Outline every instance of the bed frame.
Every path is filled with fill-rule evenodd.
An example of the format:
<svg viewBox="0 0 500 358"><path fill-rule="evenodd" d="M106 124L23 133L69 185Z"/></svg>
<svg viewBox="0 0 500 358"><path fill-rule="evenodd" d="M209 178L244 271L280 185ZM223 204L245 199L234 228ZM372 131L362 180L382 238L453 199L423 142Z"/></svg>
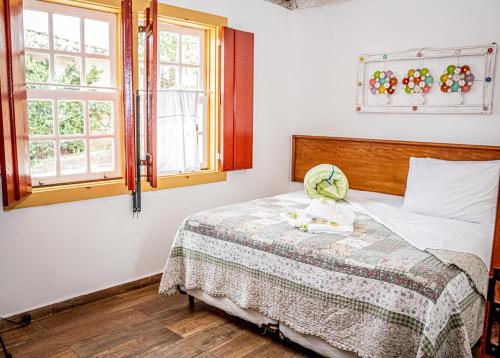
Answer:
<svg viewBox="0 0 500 358"><path fill-rule="evenodd" d="M341 168L349 179L349 186L353 189L377 192L404 196L410 157L429 157L447 160L470 161L500 160L500 146L494 146L451 144L351 138L327 137L296 135L292 136L292 182L302 182L307 171L318 164L331 163ZM494 271L500 268L500 210L497 211L490 278L490 298L487 305L485 331L482 341L481 357L488 357L500 353L500 347L491 343L491 328L493 316L493 307L497 309L496 303L500 303L500 294L496 295L493 291L500 291L494 284L494 276L500 279L500 271Z"/></svg>

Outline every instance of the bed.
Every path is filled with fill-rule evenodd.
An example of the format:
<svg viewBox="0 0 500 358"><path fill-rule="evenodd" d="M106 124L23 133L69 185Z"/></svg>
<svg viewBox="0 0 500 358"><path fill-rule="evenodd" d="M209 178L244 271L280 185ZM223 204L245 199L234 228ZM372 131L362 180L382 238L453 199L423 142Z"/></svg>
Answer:
<svg viewBox="0 0 500 358"><path fill-rule="evenodd" d="M187 218L179 229L161 281L160 293L173 294L180 288L192 296L258 325L277 330L284 336L325 356L334 357L471 357L471 347L479 341L483 331L489 263L494 225L474 224L405 213L401 208L409 156L428 156L451 160L483 160L500 159L500 147L462 146L295 136L293 143L292 179L301 181L306 171L314 165L325 162L335 162L349 177L352 189L343 204L356 210L355 231L350 235L309 234L295 229L283 221L283 213L306 207L308 200L301 191L203 211ZM473 253L420 247L419 240L433 242L437 240L482 241L483 245L474 245Z"/></svg>

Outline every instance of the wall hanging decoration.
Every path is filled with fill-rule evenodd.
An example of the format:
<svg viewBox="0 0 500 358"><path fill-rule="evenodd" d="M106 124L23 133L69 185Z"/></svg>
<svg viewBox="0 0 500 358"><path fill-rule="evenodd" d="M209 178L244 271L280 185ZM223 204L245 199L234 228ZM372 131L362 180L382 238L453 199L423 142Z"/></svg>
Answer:
<svg viewBox="0 0 500 358"><path fill-rule="evenodd" d="M394 95L398 81L393 72L389 70L378 70L374 72L369 81L370 91L372 94L377 96L377 103L383 105L390 104L389 96Z"/></svg>
<svg viewBox="0 0 500 358"><path fill-rule="evenodd" d="M359 56L358 67L356 105L357 112L408 113L463 113L488 114L492 112L496 53L498 45L494 44L447 48L421 48L404 51L372 54L363 54ZM402 80L402 90L397 90L398 78ZM432 89L435 81L438 88ZM394 85L389 82L392 77Z"/></svg>
<svg viewBox="0 0 500 358"><path fill-rule="evenodd" d="M449 93L449 104L454 105L461 105L464 101L462 93L466 93L470 91L475 79L474 73L472 75L471 69L469 65L456 66L452 64L446 67L446 69L440 78L440 88L443 93Z"/></svg>
<svg viewBox="0 0 500 358"><path fill-rule="evenodd" d="M432 87L434 80L428 68L424 67L425 68L410 69L405 76L402 81L403 85L405 85L405 92L411 96L410 98L411 104L416 105L420 105L424 104L425 100L424 94L429 93Z"/></svg>

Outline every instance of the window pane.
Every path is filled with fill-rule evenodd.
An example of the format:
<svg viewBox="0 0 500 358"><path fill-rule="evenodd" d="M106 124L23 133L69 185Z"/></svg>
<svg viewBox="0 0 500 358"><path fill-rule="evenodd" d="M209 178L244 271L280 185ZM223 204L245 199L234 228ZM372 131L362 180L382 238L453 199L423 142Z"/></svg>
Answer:
<svg viewBox="0 0 500 358"><path fill-rule="evenodd" d="M29 135L49 135L53 134L53 106L52 101L48 100L28 100Z"/></svg>
<svg viewBox="0 0 500 358"><path fill-rule="evenodd" d="M138 38L138 68L139 74L138 72L139 82L139 89L142 90L145 88L145 82L144 84L145 78L145 34L142 32L140 32Z"/></svg>
<svg viewBox="0 0 500 358"><path fill-rule="evenodd" d="M109 138L104 139L100 139L90 140L90 148L91 168L91 172L108 172L114 170L114 152L113 139Z"/></svg>
<svg viewBox="0 0 500 358"><path fill-rule="evenodd" d="M62 135L71 135L84 134L84 118L83 101L59 101L59 133Z"/></svg>
<svg viewBox="0 0 500 358"><path fill-rule="evenodd" d="M32 48L49 49L48 13L38 11L28 10L24 10L23 13L24 35L25 48Z"/></svg>
<svg viewBox="0 0 500 358"><path fill-rule="evenodd" d="M53 23L54 49L58 50L76 52L80 52L80 18L77 17L55 14L53 16Z"/></svg>
<svg viewBox="0 0 500 358"><path fill-rule="evenodd" d="M161 65L160 68L160 87L164 89L177 88L179 87L179 66Z"/></svg>
<svg viewBox="0 0 500 358"><path fill-rule="evenodd" d="M184 67L182 70L182 89L196 90L200 88L200 71L198 68L194 68Z"/></svg>
<svg viewBox="0 0 500 358"><path fill-rule="evenodd" d="M55 64L55 72L56 82L61 83L75 85L80 85L81 71L81 60L77 57L60 55L56 55L54 60Z"/></svg>
<svg viewBox="0 0 500 358"><path fill-rule="evenodd" d="M198 140L198 157L200 165L203 167L205 163L205 146L204 135L202 134L200 134L197 136Z"/></svg>
<svg viewBox="0 0 500 358"><path fill-rule="evenodd" d="M31 177L47 177L56 175L56 165L55 158L54 141L30 141L30 159Z"/></svg>
<svg viewBox="0 0 500 358"><path fill-rule="evenodd" d="M74 140L70 141L60 141L60 160L61 174L66 175L77 174L86 172L86 165L85 144L83 140Z"/></svg>
<svg viewBox="0 0 500 358"><path fill-rule="evenodd" d="M98 101L89 101L89 112L90 130L90 134L94 135L97 134L113 134L113 123L112 106L112 102Z"/></svg>
<svg viewBox="0 0 500 358"><path fill-rule="evenodd" d="M200 37L196 36L186 35L182 35L182 63L187 64L198 65L200 62Z"/></svg>
<svg viewBox="0 0 500 358"><path fill-rule="evenodd" d="M85 48L85 52L87 53L105 55L109 55L109 23L102 21L86 19L84 21Z"/></svg>
<svg viewBox="0 0 500 358"><path fill-rule="evenodd" d="M159 46L160 52L160 61L165 62L170 62L179 63L179 34L174 33L170 32L166 32L162 31L160 34Z"/></svg>
<svg viewBox="0 0 500 358"><path fill-rule="evenodd" d="M49 56L46 54L30 53L26 53L25 64L26 82L48 82L49 80L50 67L49 66Z"/></svg>
<svg viewBox="0 0 500 358"><path fill-rule="evenodd" d="M86 84L90 86L111 86L110 79L110 60L94 59L90 59L85 59L86 73Z"/></svg>

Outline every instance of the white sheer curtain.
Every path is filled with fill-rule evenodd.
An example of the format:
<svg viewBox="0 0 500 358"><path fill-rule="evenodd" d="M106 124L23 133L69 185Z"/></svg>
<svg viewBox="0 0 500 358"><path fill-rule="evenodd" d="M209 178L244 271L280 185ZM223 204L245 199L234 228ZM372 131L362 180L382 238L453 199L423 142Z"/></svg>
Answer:
<svg viewBox="0 0 500 358"><path fill-rule="evenodd" d="M203 101L203 94L198 92L178 91L158 91L157 134L157 142L158 148L157 153L158 175L197 171L201 169L199 157L197 133L197 124L198 117L202 115L199 104Z"/></svg>

